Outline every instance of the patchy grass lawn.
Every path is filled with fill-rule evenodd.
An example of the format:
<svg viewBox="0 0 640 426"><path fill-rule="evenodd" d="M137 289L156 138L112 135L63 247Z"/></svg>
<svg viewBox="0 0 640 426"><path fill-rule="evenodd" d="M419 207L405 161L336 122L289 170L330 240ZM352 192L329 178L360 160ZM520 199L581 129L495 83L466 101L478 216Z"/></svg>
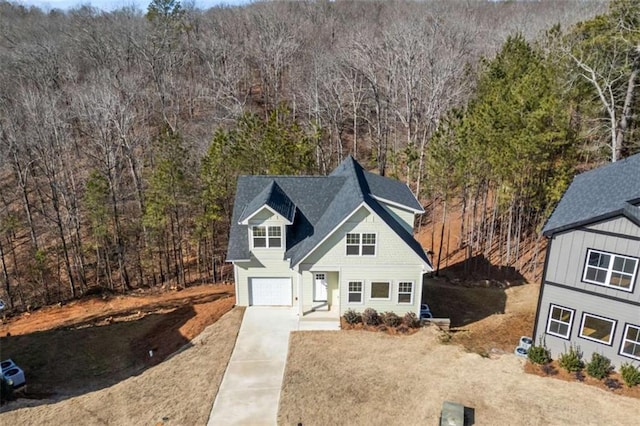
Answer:
<svg viewBox="0 0 640 426"><path fill-rule="evenodd" d="M411 336L394 336L364 331L292 332L278 415L278 424L324 425L329 424L371 425L398 424L438 424L442 403L446 400L455 401L474 409L476 425L604 424L637 425L638 401L579 383L566 382L523 373L523 360L507 353L492 359L468 352L459 346L442 344L434 328L427 328Z"/></svg>
<svg viewBox="0 0 640 426"><path fill-rule="evenodd" d="M184 349L160 364L151 367L143 372L104 389L60 401L52 400L18 400L3 407L4 413L0 414L0 424L13 425L21 424L76 425L205 425L234 346L244 312L244 308L234 308L212 325L208 327ZM229 298L227 303L233 303L233 298ZM39 406L29 407L31 403Z"/></svg>

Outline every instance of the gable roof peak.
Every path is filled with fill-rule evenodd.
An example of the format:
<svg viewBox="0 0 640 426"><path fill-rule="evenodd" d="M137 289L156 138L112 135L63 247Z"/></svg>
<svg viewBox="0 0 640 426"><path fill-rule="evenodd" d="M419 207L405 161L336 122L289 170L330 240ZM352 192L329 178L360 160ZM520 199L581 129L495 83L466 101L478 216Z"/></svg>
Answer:
<svg viewBox="0 0 640 426"><path fill-rule="evenodd" d="M267 185L245 208L239 220L240 223L244 223L247 221L265 206L270 208L274 212L281 215L290 223L292 223L296 207L289 197L282 189L275 180L271 179Z"/></svg>

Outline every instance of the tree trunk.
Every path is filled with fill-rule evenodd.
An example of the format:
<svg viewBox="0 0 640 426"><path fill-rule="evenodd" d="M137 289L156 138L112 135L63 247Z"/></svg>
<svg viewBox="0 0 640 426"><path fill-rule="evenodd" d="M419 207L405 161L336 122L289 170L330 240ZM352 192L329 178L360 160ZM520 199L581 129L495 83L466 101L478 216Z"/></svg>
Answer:
<svg viewBox="0 0 640 426"><path fill-rule="evenodd" d="M0 239L0 260L2 264L2 274L4 283L5 291L7 295L10 309L13 309L14 305L12 292L10 284L10 279L8 274L3 246L3 245Z"/></svg>
<svg viewBox="0 0 640 426"><path fill-rule="evenodd" d="M613 154L613 161L619 160L622 156L622 152L624 144L624 139L632 113L632 109L638 71L640 57L636 57L633 62L632 69L628 81L626 94L620 119L616 129L616 133L615 137L616 141Z"/></svg>

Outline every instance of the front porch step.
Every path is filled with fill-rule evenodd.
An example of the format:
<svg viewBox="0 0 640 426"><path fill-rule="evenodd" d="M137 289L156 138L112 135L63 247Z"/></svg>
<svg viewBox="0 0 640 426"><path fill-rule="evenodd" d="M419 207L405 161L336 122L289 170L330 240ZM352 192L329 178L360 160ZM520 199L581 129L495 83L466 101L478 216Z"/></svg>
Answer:
<svg viewBox="0 0 640 426"><path fill-rule="evenodd" d="M298 323L298 331L316 331L320 330L331 331L339 331L341 328L341 323L337 320L332 320L328 318L316 318L312 319L301 319Z"/></svg>
<svg viewBox="0 0 640 426"><path fill-rule="evenodd" d="M311 316L307 315L300 318L299 321L316 321L339 322L340 318L339 317L319 316L315 316L311 315Z"/></svg>

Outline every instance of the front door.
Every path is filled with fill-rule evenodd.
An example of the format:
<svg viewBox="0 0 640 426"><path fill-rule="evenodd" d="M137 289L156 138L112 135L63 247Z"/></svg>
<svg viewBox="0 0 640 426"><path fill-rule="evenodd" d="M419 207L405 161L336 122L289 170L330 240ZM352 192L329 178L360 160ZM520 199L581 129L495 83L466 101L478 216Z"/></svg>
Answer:
<svg viewBox="0 0 640 426"><path fill-rule="evenodd" d="M327 302L327 278L325 273L315 273L314 294L314 302Z"/></svg>

